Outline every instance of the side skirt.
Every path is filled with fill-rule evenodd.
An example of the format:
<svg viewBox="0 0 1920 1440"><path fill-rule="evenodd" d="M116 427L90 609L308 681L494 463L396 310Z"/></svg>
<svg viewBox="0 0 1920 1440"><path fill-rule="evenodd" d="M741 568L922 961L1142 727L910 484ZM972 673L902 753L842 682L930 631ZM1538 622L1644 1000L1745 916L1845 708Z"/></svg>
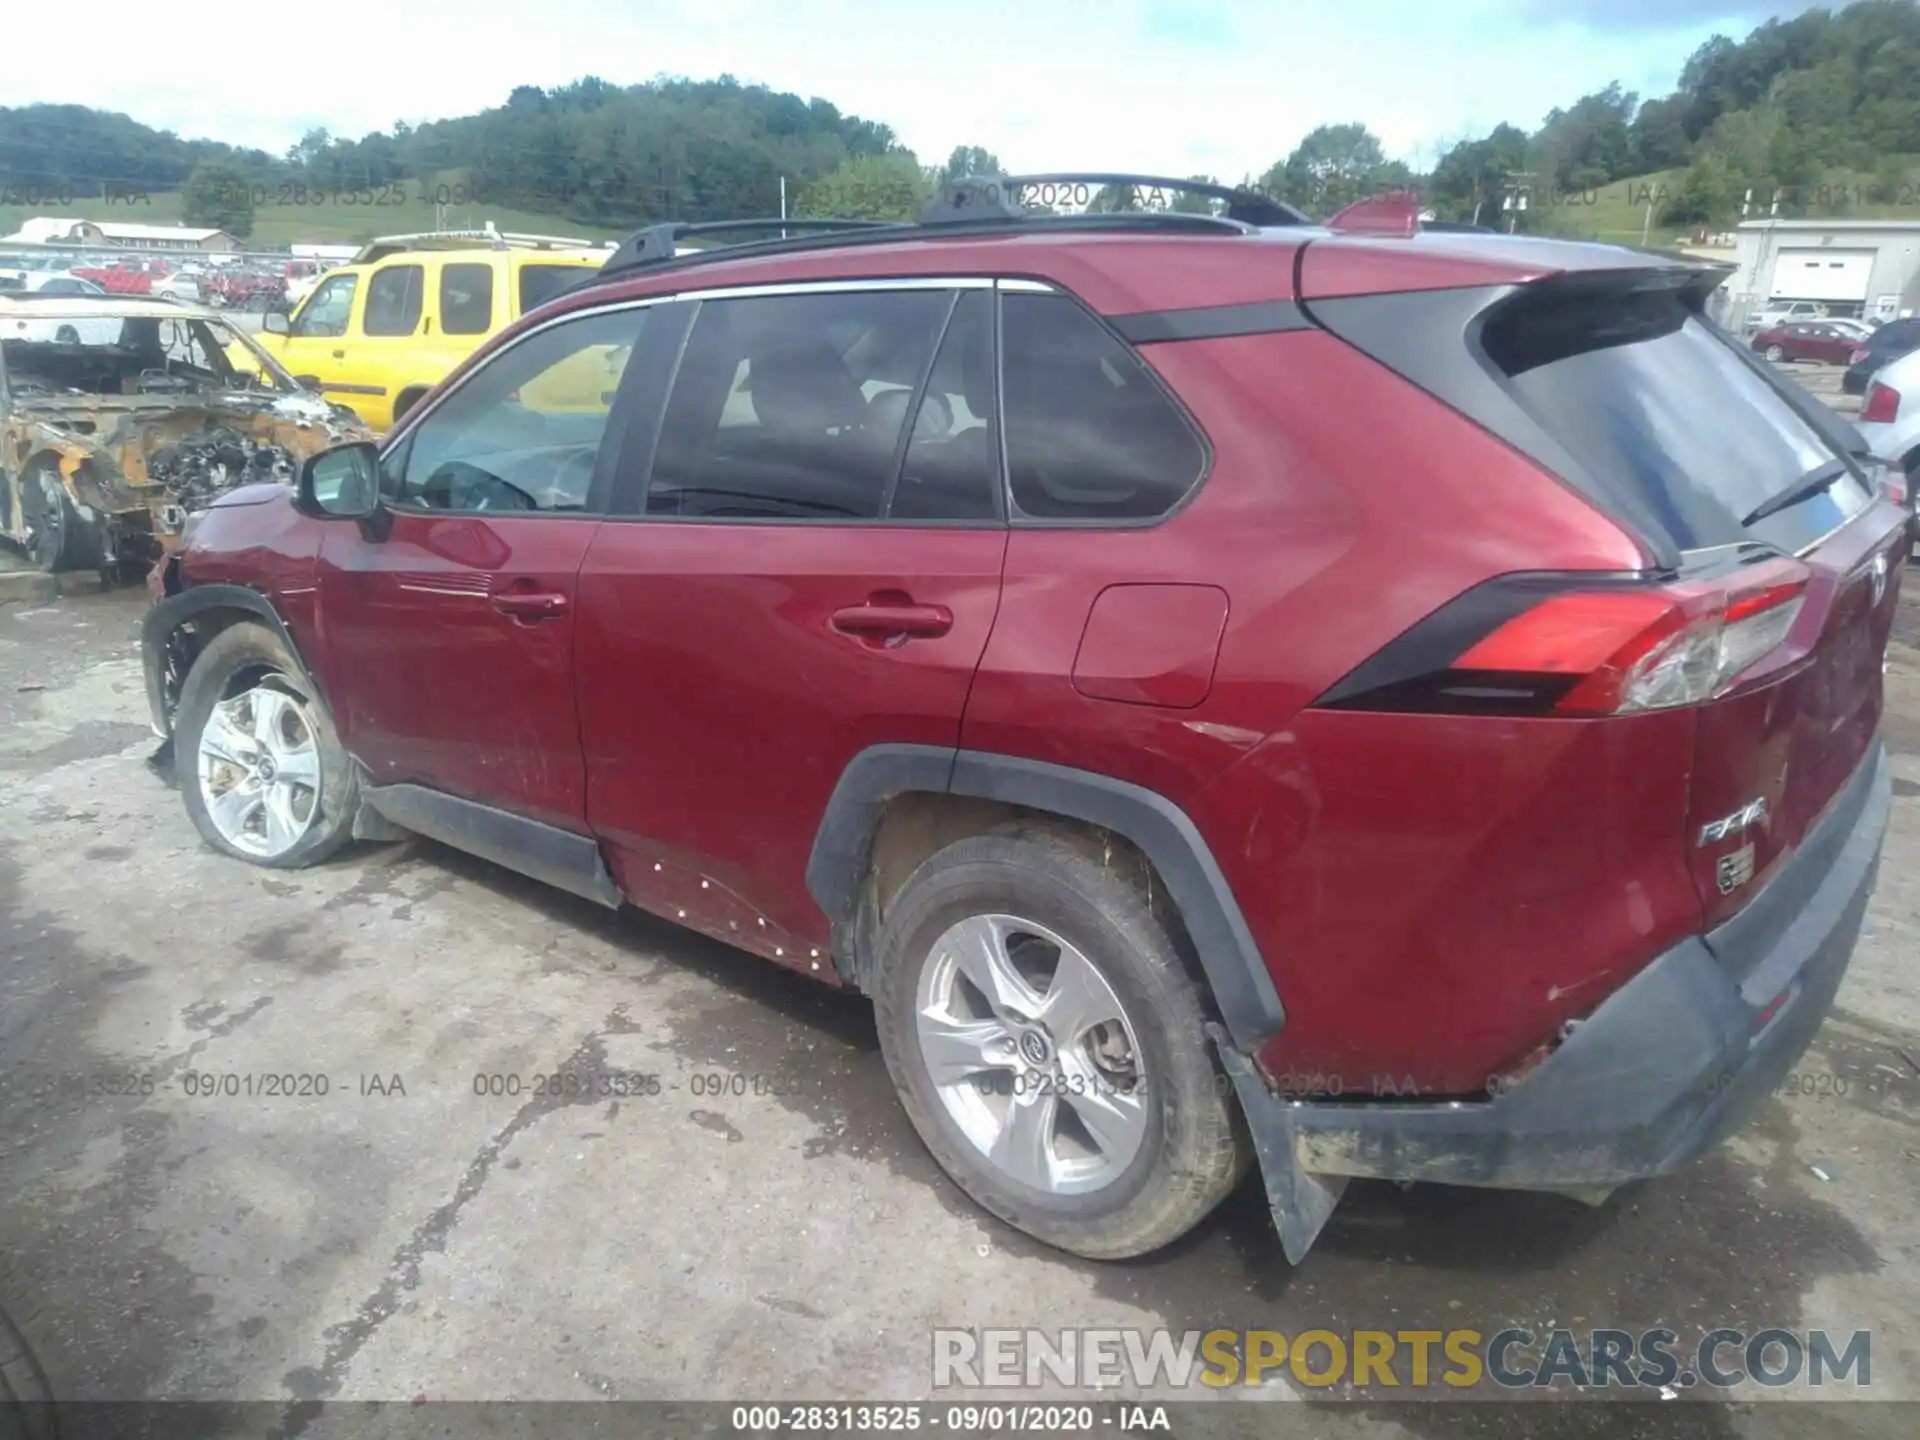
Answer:
<svg viewBox="0 0 1920 1440"><path fill-rule="evenodd" d="M625 902L604 862L598 843L593 838L417 784L365 787L363 802L385 820L613 909Z"/></svg>

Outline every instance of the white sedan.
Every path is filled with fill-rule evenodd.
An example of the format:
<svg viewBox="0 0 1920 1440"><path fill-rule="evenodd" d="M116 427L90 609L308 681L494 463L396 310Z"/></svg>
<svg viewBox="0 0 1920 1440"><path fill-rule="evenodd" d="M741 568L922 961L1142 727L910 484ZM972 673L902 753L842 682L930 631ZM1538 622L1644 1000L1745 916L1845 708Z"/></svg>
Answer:
<svg viewBox="0 0 1920 1440"><path fill-rule="evenodd" d="M38 343L112 345L121 335L122 319L116 318L95 320L67 317L56 320L36 321L24 319L9 319L0 337ZM104 288L94 282L61 272L28 273L23 289L9 292L17 296L33 295L66 297L107 294Z"/></svg>

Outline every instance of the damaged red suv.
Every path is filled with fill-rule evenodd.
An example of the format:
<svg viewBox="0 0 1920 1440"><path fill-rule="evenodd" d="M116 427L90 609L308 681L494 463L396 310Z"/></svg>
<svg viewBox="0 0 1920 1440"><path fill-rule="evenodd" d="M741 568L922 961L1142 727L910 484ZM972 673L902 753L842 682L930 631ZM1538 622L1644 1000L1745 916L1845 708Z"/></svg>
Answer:
<svg viewBox="0 0 1920 1440"><path fill-rule="evenodd" d="M261 866L309 865L353 839L428 835L613 907L629 903L873 1000L886 1065L928 1150L984 1208L1045 1241L1090 1257L1136 1256L1187 1232L1258 1162L1288 1255L1302 1256L1353 1175L1596 1194L1685 1164L1746 1119L1820 1026L1858 936L1891 799L1880 734L1883 657L1906 555L1904 510L1886 498L1855 434L1704 316L1721 270L1611 247L1420 227L1403 204L1376 200L1319 225L1257 194L1202 189L1214 213L1028 214L1031 178L959 183L916 225L827 222L687 255L690 226L642 231L595 276L498 336L374 446L343 445L308 462L297 488L259 484L222 495L160 575L144 638L153 722L174 748L188 815L211 846Z"/></svg>

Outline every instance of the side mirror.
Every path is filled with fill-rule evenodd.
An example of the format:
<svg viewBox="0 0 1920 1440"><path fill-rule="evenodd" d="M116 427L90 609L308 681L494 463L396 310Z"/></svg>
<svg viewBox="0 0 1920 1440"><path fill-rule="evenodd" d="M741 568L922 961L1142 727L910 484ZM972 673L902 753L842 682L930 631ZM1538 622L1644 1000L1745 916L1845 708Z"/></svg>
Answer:
<svg viewBox="0 0 1920 1440"><path fill-rule="evenodd" d="M289 326L288 317L284 312L269 310L264 314L262 322L262 330L266 333L281 335L289 335Z"/></svg>
<svg viewBox="0 0 1920 1440"><path fill-rule="evenodd" d="M378 448L374 443L362 441L338 445L309 457L302 466L298 486L298 505L303 512L322 518L361 519L374 515L380 504L380 469Z"/></svg>
<svg viewBox="0 0 1920 1440"><path fill-rule="evenodd" d="M296 383L304 390L317 393L323 390L321 377L313 374L301 374L293 377Z"/></svg>

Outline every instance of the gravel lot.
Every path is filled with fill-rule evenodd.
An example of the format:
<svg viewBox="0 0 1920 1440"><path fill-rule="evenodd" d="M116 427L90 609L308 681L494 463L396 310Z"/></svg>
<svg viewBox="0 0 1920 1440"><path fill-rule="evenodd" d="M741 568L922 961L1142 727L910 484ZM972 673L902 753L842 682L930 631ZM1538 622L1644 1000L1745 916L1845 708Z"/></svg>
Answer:
<svg viewBox="0 0 1920 1440"><path fill-rule="evenodd" d="M1874 1397L1920 1401L1915 1198L1920 1162L1920 593L1909 587L1888 673L1899 794L1868 928L1834 1015L1801 1070L1851 1077L1848 1094L1776 1099L1749 1130L1680 1177L1624 1189L1598 1210L1556 1198L1355 1184L1304 1268L1286 1266L1254 1184L1173 1251L1128 1266L1081 1263L1035 1245L976 1211L926 1158L893 1100L866 1005L639 914L612 915L426 841L358 849L314 872L272 873L229 862L200 845L174 793L152 773L135 636L144 595L76 587L52 605L0 604L0 1297L60 1398L225 1397L271 1402L282 1435L307 1425L297 1402L314 1399L907 1398L929 1395L933 1326L1388 1328L1542 1325L1871 1329ZM1529 1436L1644 1434L1646 1407L1413 1405L1375 1398L1314 1411L1304 1435ZM1664 1407L1699 1435L1915 1435L1915 1408L1862 1401L1810 1409L1749 1387L1732 1404ZM474 1076L659 1074L661 1095L618 1102L475 1095ZM326 1076L325 1097L187 1096L186 1073ZM44 1093L50 1076L150 1076L153 1094ZM706 1076L741 1077L746 1095L696 1095ZM0 1326L0 1376L26 1374Z"/></svg>

